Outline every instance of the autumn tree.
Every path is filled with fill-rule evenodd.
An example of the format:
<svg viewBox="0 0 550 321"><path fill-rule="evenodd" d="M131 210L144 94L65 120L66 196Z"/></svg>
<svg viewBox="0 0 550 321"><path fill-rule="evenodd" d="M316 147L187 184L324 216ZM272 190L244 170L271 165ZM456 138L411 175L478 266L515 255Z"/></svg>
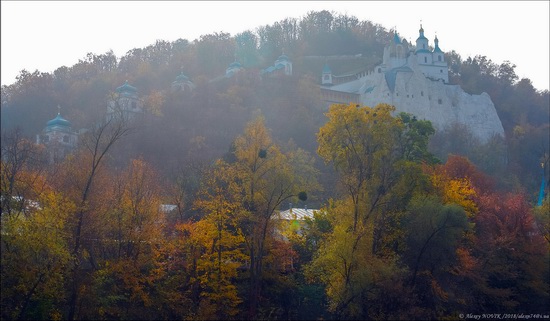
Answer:
<svg viewBox="0 0 550 321"><path fill-rule="evenodd" d="M17 214L22 213L26 210L25 203L37 196L37 186L34 184L43 180L44 166L44 158L43 150L24 137L21 129L15 128L11 130L5 130L2 134L1 155L0 172L1 176L0 187L0 213L4 215Z"/></svg>
<svg viewBox="0 0 550 321"><path fill-rule="evenodd" d="M203 232L196 234L197 240L202 247L202 254L197 264L197 273L203 291L201 295L201 315L208 318L223 319L235 316L238 311L237 307L242 301L237 292L237 288L234 282L237 275L237 268L245 264L244 239L237 220L244 210L240 199L244 194L243 186L239 184L241 178L235 168L220 159L206 176L195 206L206 215L204 219L196 223Z"/></svg>
<svg viewBox="0 0 550 321"><path fill-rule="evenodd" d="M421 125L425 128L421 129L411 126L405 127L413 122L394 117L390 113L395 110L392 106L381 104L373 108L351 105L332 105L327 115L329 122L319 130L318 136L319 146L318 152L326 161L332 163L341 176L340 182L344 187L353 204L353 229L356 229L360 221L366 222L380 206L386 205L388 193L399 183L399 178L403 173L399 172L406 167L403 161L411 160L422 161L427 155L427 139L433 132L429 123ZM406 138L403 143L402 137Z"/></svg>
<svg viewBox="0 0 550 321"><path fill-rule="evenodd" d="M163 228L165 223L160 200L161 186L157 178L158 174L145 161L137 159L131 162L126 170L111 184L112 188L108 193L114 197L105 200L105 207L96 209L96 215L101 215L101 221L110 223L100 228L97 237L96 242L90 251L96 252L89 255L96 255L96 268L93 274L93 291L87 301L91 303L96 301L96 311L90 310L88 317L113 317L135 319L152 318L157 314L153 312L154 299L152 296L158 276L154 269L158 264L158 248L164 244Z"/></svg>
<svg viewBox="0 0 550 321"><path fill-rule="evenodd" d="M397 293L404 290L403 283L405 273L398 261L397 250L404 237L400 222L409 201L418 189L426 184L417 162L424 160L431 155L426 151L427 139L433 132L429 123L421 123L416 128L411 118L392 117L393 107L381 104L373 108L351 104L347 105L332 105L327 114L329 122L320 129L318 135L319 147L318 152L327 162L331 162L340 176L339 183L345 190L342 199L332 202L326 209L334 228L332 233L321 247L309 269L311 277L327 285L327 295L330 301L330 310L343 317L399 317L389 313L380 300L369 307L366 302L378 297L373 293L395 297L397 305L405 304Z"/></svg>
<svg viewBox="0 0 550 321"><path fill-rule="evenodd" d="M113 118L106 122L100 123L92 130L81 137L80 148L65 164L60 172L53 177L55 185L67 195L77 205L76 212L71 217L68 228L72 229L72 240L70 244L70 249L73 260L70 276L66 279L70 282L69 290L70 294L68 302L68 319L73 320L76 315L79 298L81 291L82 272L81 268L82 260L86 256L82 256L83 235L90 235L93 230L89 225L94 219L94 207L101 203L97 196L101 188L96 181L103 175L105 170L104 165L108 154L116 143L130 132L129 124L119 118Z"/></svg>
<svg viewBox="0 0 550 321"><path fill-rule="evenodd" d="M249 281L247 302L249 307L248 316L253 319L256 315L259 302L262 294L261 290L265 259L272 249L271 234L273 226L273 215L285 201L300 196L305 199L307 194L300 192L317 187L315 177L307 176L316 174L310 171L302 172L302 169L312 166L310 157L303 157L303 153L283 153L277 145L272 142L270 135L261 116L247 125L243 134L236 138L233 147L233 151L228 163L218 162L216 166L219 170L215 169L217 176L216 180L220 182L218 190L212 190L212 185L201 206L210 216L218 227L218 239L224 235L220 229L233 219L243 239L243 245L246 250L248 262ZM228 180L223 178L222 175L230 175ZM226 205L220 208L220 201Z"/></svg>
<svg viewBox="0 0 550 321"><path fill-rule="evenodd" d="M501 194L493 193L482 196L479 202L480 210L476 217L476 235L477 239L474 254L479 260L479 272L482 276L482 282L477 283L475 288L480 292L478 301L480 310L499 309L505 311L526 310L541 313L549 311L544 306L550 296L548 290L550 282L547 271L550 254L541 233L537 230L532 211L532 207L527 201L525 196L520 194Z"/></svg>
<svg viewBox="0 0 550 321"><path fill-rule="evenodd" d="M1 264L1 295L2 319L16 319L20 320L31 319L61 319L63 311L62 307L66 297L63 282L68 270L71 259L66 228L68 217L75 211L75 206L72 202L46 184L44 175L29 174L25 176L25 170L18 173L18 183L26 184L28 189L32 189L32 199L27 199L18 207L11 207L9 212L2 213Z"/></svg>
<svg viewBox="0 0 550 321"><path fill-rule="evenodd" d="M540 206L538 206L534 209L534 213L536 221L540 234L544 237L547 242L550 250L550 197L547 195Z"/></svg>
<svg viewBox="0 0 550 321"><path fill-rule="evenodd" d="M270 136L262 118L258 118L247 125L244 134L235 140L235 153L236 160L235 165L243 177L243 186L245 193L243 200L244 212L240 222L249 256L250 264L250 278L249 317L253 318L256 314L256 306L261 294L261 285L264 257L269 250L267 241L272 224L272 217L274 213L286 200L300 196L304 199L308 196L304 193L299 193L309 188L315 188L310 181L304 180L301 173L295 171L296 167L292 165L291 156L281 152L278 146L272 143Z"/></svg>

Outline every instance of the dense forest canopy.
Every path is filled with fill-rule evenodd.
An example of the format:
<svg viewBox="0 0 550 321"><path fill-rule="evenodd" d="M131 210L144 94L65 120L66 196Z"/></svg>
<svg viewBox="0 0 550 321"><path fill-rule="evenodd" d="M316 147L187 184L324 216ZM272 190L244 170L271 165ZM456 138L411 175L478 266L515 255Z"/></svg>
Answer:
<svg viewBox="0 0 550 321"><path fill-rule="evenodd" d="M322 10L231 35L223 32L205 35L196 40L159 41L144 48L135 48L118 58L110 51L102 54L90 53L71 67L62 66L52 73L21 71L14 84L2 86L1 253L2 319L427 319L455 317L462 313L548 313L550 230L547 190L550 164L550 92L536 90L529 79L518 79L513 62L495 63L485 56L463 58L454 50L446 52L450 81L472 94L489 93L506 133L483 144L459 124L437 132L428 121L419 120L384 104L368 106L336 104L327 109L319 93L322 66L329 60L334 71L343 73L380 64L384 46L393 38L393 30L350 16ZM79 133L77 149L63 160L49 165L46 146L33 144L48 122L59 112ZM105 121L107 105L125 81L135 87L146 111L140 120ZM261 72L284 54L294 62L292 76L261 77ZM309 218L294 221L276 220L277 213L290 207L319 209ZM244 69L230 78L223 77L229 65L238 61ZM193 86L173 88L176 79L190 80ZM542 180L543 203L536 205Z"/></svg>

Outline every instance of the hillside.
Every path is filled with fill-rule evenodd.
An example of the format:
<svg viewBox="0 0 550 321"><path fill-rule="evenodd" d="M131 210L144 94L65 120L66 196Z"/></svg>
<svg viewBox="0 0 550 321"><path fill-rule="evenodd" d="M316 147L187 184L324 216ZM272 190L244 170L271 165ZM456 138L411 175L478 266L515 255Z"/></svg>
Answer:
<svg viewBox="0 0 550 321"><path fill-rule="evenodd" d="M363 106L348 102L327 107L320 96L321 73L327 60L335 74L345 75L371 68L381 63L384 47L395 35L383 27L354 17L324 11L310 13L302 19L290 18L235 35L220 33L204 35L197 40L160 41L117 58L112 52L88 54L76 64L47 73L22 71L14 84L2 87L1 280L2 319L141 319L145 320L276 319L457 319L468 313L518 313L548 315L550 238L548 182L550 163L550 92L536 90L529 79L518 79L511 61L496 65L486 56L462 58L453 49L444 55L449 65L449 82L472 94L489 94L506 135L481 143L468 129L457 124L443 130L385 103Z"/></svg>

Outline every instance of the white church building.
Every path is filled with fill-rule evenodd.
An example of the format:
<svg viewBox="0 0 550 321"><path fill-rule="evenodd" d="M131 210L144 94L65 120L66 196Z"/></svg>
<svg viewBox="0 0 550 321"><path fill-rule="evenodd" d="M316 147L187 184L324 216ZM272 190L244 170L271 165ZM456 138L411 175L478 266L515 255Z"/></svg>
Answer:
<svg viewBox="0 0 550 321"><path fill-rule="evenodd" d="M440 48L438 37L434 39L435 47L431 51L428 40L424 35L424 30L421 25L415 47L404 39L402 41L396 32L392 41L384 48L383 61L372 70L351 75L346 75L345 81L335 81L339 77L333 75L327 63L324 67L321 78L321 91L323 99L328 105L336 103L356 103L373 107L380 103L386 103L396 107L397 112L407 112L419 118L431 121L436 130L441 130L454 123L465 124L481 142L485 142L495 135L504 136L504 130L493 103L487 92L480 95L471 95L463 91L459 85L449 85L448 66L443 52Z"/></svg>

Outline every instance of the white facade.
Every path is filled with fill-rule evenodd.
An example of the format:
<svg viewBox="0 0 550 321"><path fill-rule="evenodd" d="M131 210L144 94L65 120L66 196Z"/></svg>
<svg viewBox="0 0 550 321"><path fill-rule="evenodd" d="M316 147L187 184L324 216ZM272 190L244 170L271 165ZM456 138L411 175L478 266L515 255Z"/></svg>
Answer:
<svg viewBox="0 0 550 321"><path fill-rule="evenodd" d="M77 133L72 130L71 123L65 119L58 113L55 118L47 122L46 126L41 134L37 135L36 144L43 144L46 148L48 155L49 162L54 163L62 161L65 157L73 151L77 145L78 139Z"/></svg>
<svg viewBox="0 0 550 321"><path fill-rule="evenodd" d="M292 76L293 71L292 68L292 61L284 53L280 56L279 56L272 66L270 66L260 71L260 76L267 75L273 75L282 74L286 76Z"/></svg>
<svg viewBox="0 0 550 321"><path fill-rule="evenodd" d="M236 73L240 72L243 68L241 64L238 62L236 61L232 63L226 69L225 77L228 78L230 78L234 76Z"/></svg>
<svg viewBox="0 0 550 321"><path fill-rule="evenodd" d="M332 76L332 72L328 64L325 64L322 74L322 79L321 81L322 85L332 85L333 83Z"/></svg>
<svg viewBox="0 0 550 321"><path fill-rule="evenodd" d="M172 91L179 91L188 92L194 90L196 86L194 84L190 79L182 73L176 78L176 80L172 83L171 87Z"/></svg>
<svg viewBox="0 0 550 321"><path fill-rule="evenodd" d="M107 111L107 121L114 119L119 119L128 120L136 118L137 115L142 115L144 111L143 106L143 101L138 97L136 88L128 84L127 80L124 84L116 89L116 95L113 99L108 102Z"/></svg>

